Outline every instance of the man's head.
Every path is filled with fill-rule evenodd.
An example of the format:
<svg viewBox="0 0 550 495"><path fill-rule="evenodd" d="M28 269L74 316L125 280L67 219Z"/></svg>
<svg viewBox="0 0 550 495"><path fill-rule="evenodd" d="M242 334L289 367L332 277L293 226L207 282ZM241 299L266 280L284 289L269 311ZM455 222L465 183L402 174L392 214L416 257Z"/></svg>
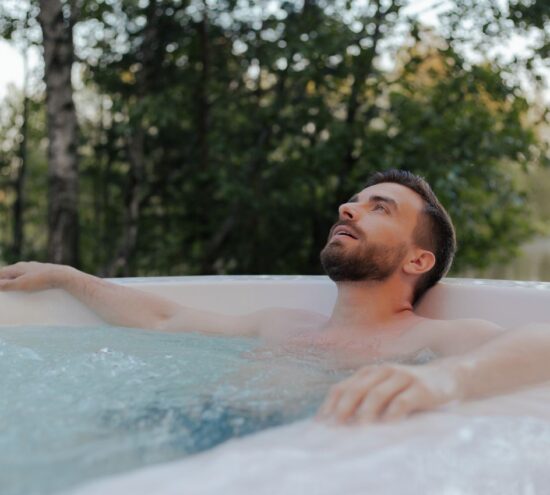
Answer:
<svg viewBox="0 0 550 495"><path fill-rule="evenodd" d="M425 180L409 172L400 170L391 170L376 173L367 180L366 187L339 208L339 220L331 229L327 243L321 253L321 261L326 272L335 281L358 281L362 280L383 281L400 270L410 277L414 277L413 304L417 302L423 294L446 274L451 265L456 249L455 233L451 219Z"/></svg>

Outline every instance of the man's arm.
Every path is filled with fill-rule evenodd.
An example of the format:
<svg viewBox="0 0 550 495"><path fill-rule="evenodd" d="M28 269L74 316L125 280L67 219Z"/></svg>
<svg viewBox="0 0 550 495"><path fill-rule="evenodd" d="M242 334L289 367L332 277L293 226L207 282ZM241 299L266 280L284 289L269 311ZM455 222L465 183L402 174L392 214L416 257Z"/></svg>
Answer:
<svg viewBox="0 0 550 495"><path fill-rule="evenodd" d="M79 271L69 266L34 262L21 262L0 269L0 290L34 291L55 288L63 289L94 311L106 322L113 325L153 329L165 331L193 331L231 335L253 335L259 332L266 310L239 316L225 315L189 308L169 300L135 288L125 287Z"/></svg>
<svg viewBox="0 0 550 495"><path fill-rule="evenodd" d="M503 334L505 330L497 324L481 319L472 319L440 320L432 320L431 323L421 330L421 336L422 342L434 352L438 357L447 357L455 355L460 355L470 351L482 345ZM411 335L411 339L415 339L416 335Z"/></svg>
<svg viewBox="0 0 550 495"><path fill-rule="evenodd" d="M440 366L448 371L456 379L459 398L463 400L477 399L514 391L520 388L545 382L550 380L550 324L534 323L507 332L472 351L462 356L454 356L440 361Z"/></svg>
<svg viewBox="0 0 550 495"><path fill-rule="evenodd" d="M351 377L333 388L319 412L319 417L340 422L355 420L359 422L386 419L397 419L418 411L433 409L452 401L477 399L514 391L523 387L550 381L550 324L533 324L505 332L465 354L448 357L423 366L404 366L396 365L368 366L361 369Z"/></svg>

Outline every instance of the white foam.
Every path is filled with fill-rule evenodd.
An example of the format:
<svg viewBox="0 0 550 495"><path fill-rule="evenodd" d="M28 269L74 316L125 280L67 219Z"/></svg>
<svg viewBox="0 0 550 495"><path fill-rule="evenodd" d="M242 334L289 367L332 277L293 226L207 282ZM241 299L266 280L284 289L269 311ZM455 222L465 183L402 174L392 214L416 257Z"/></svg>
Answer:
<svg viewBox="0 0 550 495"><path fill-rule="evenodd" d="M546 493L550 482L548 463L550 456L550 385L486 400L452 406L442 411L420 414L402 422L354 427L329 427L310 420L267 431L248 438L231 441L211 451L183 460L92 483L74 491L70 495L110 495L128 493L135 495L217 494L238 495L253 493L257 495L285 494L348 495L371 493L411 494L513 494Z"/></svg>

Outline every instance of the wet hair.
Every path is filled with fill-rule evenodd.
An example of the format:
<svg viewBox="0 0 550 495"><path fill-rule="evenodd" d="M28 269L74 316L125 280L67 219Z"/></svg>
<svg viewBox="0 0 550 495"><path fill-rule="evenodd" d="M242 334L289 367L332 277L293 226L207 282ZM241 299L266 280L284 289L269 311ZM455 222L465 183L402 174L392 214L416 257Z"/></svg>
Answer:
<svg viewBox="0 0 550 495"><path fill-rule="evenodd" d="M413 292L413 305L417 303L427 290L433 286L447 273L451 266L456 250L456 239L455 230L451 218L436 196L427 182L421 177L405 170L394 169L375 173L369 177L365 187L369 187L381 183L397 183L414 191L424 200L425 204L413 233L413 240L417 246L432 252L435 257L435 264L430 270L419 277Z"/></svg>

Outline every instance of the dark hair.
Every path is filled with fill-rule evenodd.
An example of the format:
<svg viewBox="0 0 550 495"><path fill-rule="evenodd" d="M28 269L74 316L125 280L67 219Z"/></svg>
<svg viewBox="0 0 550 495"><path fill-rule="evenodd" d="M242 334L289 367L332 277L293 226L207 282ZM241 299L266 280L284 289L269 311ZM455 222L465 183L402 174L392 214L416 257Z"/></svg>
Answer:
<svg viewBox="0 0 550 495"><path fill-rule="evenodd" d="M456 249L456 239L454 227L451 218L434 193L429 185L423 178L405 170L394 169L376 173L369 177L365 187L369 187L381 183L396 183L404 186L416 192L424 200L425 205L422 211L423 221L419 219L413 233L413 240L420 247L431 251L435 257L435 263L431 270L420 276L414 289L413 298L413 305L417 303L420 298L447 273L452 263Z"/></svg>

